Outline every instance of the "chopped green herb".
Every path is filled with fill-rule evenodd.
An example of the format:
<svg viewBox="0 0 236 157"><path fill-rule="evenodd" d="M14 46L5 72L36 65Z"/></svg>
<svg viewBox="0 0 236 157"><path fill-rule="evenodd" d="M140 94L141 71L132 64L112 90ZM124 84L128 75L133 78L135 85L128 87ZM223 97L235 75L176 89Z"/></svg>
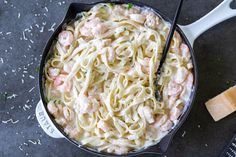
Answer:
<svg viewBox="0 0 236 157"><path fill-rule="evenodd" d="M132 3L128 3L128 9L130 9L134 6L133 5Z"/></svg>
<svg viewBox="0 0 236 157"><path fill-rule="evenodd" d="M39 67L36 67L35 70L37 72L39 72Z"/></svg>
<svg viewBox="0 0 236 157"><path fill-rule="evenodd" d="M113 3L109 3L108 6L111 8L113 8L114 4Z"/></svg>

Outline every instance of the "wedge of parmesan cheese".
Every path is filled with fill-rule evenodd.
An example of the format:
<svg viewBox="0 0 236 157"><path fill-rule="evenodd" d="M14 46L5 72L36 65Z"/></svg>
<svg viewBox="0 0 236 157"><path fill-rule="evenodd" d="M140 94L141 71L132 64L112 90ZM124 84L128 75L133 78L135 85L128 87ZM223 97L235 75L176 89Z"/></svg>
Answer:
<svg viewBox="0 0 236 157"><path fill-rule="evenodd" d="M235 111L236 111L236 86L232 87L220 94L206 102L206 107L209 112L215 121L217 121L227 116Z"/></svg>

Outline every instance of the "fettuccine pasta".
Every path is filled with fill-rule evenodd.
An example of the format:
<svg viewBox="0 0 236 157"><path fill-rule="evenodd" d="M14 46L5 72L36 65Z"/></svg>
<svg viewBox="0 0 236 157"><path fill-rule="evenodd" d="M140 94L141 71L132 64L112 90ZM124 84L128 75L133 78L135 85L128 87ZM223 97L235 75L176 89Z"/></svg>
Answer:
<svg viewBox="0 0 236 157"><path fill-rule="evenodd" d="M192 64L188 47L183 42L178 32L175 32L160 80L156 84L156 73L170 25L159 16L153 10L125 4L119 5L105 3L96 5L89 11L80 13L77 19L70 22L59 35L57 41L53 44L50 53L51 57L48 60L45 66L45 96L48 101L48 110L54 116L57 123L61 125L70 138L77 140L80 144L88 146L99 151L104 151L109 153L122 154L148 147L160 141L175 125L187 106L192 88L193 83ZM155 96L156 91L160 92L161 98L157 99Z"/></svg>

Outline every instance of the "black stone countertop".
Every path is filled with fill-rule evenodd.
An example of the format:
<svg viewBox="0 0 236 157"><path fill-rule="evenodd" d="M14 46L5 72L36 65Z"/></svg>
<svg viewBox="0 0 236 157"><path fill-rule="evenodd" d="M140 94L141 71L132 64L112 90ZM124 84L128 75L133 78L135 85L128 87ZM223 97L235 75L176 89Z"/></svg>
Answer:
<svg viewBox="0 0 236 157"><path fill-rule="evenodd" d="M64 16L68 6L73 0L64 1L52 0L0 0L0 92L1 96L0 103L0 157L21 157L25 156L36 157L83 157L92 155L80 150L64 139L54 139L47 136L39 126L34 114L36 105L39 100L37 74L41 53L46 42L52 33ZM194 48L198 64L199 72L199 86L195 103L193 108L187 120L175 136L166 155L168 157L217 157L232 136L236 131L236 113L233 114L218 122L214 122L207 111L204 104L207 100L235 84L236 80L236 18L232 18L209 30L199 37L195 43ZM179 22L181 24L188 24L203 16L219 4L222 0L185 0L181 15ZM165 14L172 18L176 6L177 0L145 0L145 3L158 8ZM144 155L149 157L157 155ZM88 2L88 0L84 0L80 2ZM8 120L12 119L13 124Z"/></svg>

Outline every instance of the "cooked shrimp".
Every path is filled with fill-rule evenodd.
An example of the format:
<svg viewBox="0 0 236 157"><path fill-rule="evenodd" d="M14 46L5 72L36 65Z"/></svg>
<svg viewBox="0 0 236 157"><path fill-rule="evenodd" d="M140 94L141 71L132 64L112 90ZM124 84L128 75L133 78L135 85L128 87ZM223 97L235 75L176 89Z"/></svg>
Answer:
<svg viewBox="0 0 236 157"><path fill-rule="evenodd" d="M63 93L63 92L67 91L68 92L71 90L72 86L71 82L70 81L65 84L64 82L67 76L68 75L62 74L61 74L55 78L54 83L53 85L57 88L56 89Z"/></svg>
<svg viewBox="0 0 236 157"><path fill-rule="evenodd" d="M182 84L184 87L184 88L181 94L180 93L180 97L186 104L188 101L192 90L193 82L193 77L192 73L189 73L189 74L186 79Z"/></svg>
<svg viewBox="0 0 236 157"><path fill-rule="evenodd" d="M176 96L180 94L182 92L183 88L182 86L172 81L171 82L170 81L167 89L168 91L168 95L171 96Z"/></svg>
<svg viewBox="0 0 236 157"><path fill-rule="evenodd" d="M69 82L68 84L63 84L59 86L55 87L57 88L55 89L61 93L68 92L70 92L72 86ZM67 85L68 85L68 86L67 87Z"/></svg>
<svg viewBox="0 0 236 157"><path fill-rule="evenodd" d="M146 120L149 124L154 123L154 120L153 111L149 106L145 106L144 108L143 106L143 114Z"/></svg>
<svg viewBox="0 0 236 157"><path fill-rule="evenodd" d="M156 29L159 24L159 20L160 20L158 16L151 12L146 13L144 12L146 11L142 12L145 16L146 14L146 18L145 25L146 25L151 28L154 29Z"/></svg>
<svg viewBox="0 0 236 157"><path fill-rule="evenodd" d="M91 30L93 35L96 36L100 35L106 32L107 30L108 29L106 25L102 23L100 23L96 25L97 26L91 29L93 30Z"/></svg>
<svg viewBox="0 0 236 157"><path fill-rule="evenodd" d="M67 76L67 75L60 74L60 75L55 78L54 82L54 86L57 86L62 85L65 80Z"/></svg>
<svg viewBox="0 0 236 157"><path fill-rule="evenodd" d="M74 39L74 37L72 33L73 32L67 31L63 31L59 34L58 39L59 43L64 47L66 47L72 44Z"/></svg>
<svg viewBox="0 0 236 157"><path fill-rule="evenodd" d="M96 17L92 19L91 19L85 23L83 27L80 30L81 35L86 36L95 36L100 35L106 32L108 28L107 27L104 23L101 22L100 18Z"/></svg>
<svg viewBox="0 0 236 157"><path fill-rule="evenodd" d="M145 20L146 19L144 15L140 14L130 14L129 16L131 20L132 20L139 23L143 24Z"/></svg>
<svg viewBox="0 0 236 157"><path fill-rule="evenodd" d="M110 129L109 125L105 122L103 120L99 120L98 124L97 122L97 127L101 129L105 132L108 132Z"/></svg>
<svg viewBox="0 0 236 157"><path fill-rule="evenodd" d="M86 22L85 22L84 26L80 28L80 31L81 35L86 36L93 36L92 32L92 28L96 27L97 24L100 23L100 19L99 18L95 18L90 20Z"/></svg>
<svg viewBox="0 0 236 157"><path fill-rule="evenodd" d="M168 131L172 128L174 124L171 120L167 120L161 127L161 129L160 127L161 131Z"/></svg>
<svg viewBox="0 0 236 157"><path fill-rule="evenodd" d="M96 27L96 25L101 23L101 21L99 17L94 17L96 18L89 19L89 21L88 21L83 25L88 28Z"/></svg>
<svg viewBox="0 0 236 157"><path fill-rule="evenodd" d="M89 36L92 36L91 29L88 28L84 26L80 28L80 32L82 36L87 36L85 37Z"/></svg>
<svg viewBox="0 0 236 157"><path fill-rule="evenodd" d="M175 82L179 84L181 84L186 78L189 72L188 71L185 67L181 67L179 68L178 68L176 73L174 77Z"/></svg>

